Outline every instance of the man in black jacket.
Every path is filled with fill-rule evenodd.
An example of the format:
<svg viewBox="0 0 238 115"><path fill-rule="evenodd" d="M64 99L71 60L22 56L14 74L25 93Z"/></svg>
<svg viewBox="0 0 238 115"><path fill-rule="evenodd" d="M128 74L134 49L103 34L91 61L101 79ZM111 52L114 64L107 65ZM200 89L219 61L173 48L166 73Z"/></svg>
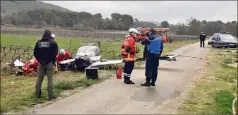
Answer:
<svg viewBox="0 0 238 115"><path fill-rule="evenodd" d="M144 45L143 56L143 58L145 61L148 56L148 51L147 44ZM146 36L149 37L149 32L148 33L147 31Z"/></svg>
<svg viewBox="0 0 238 115"><path fill-rule="evenodd" d="M41 39L36 43L34 50L34 55L39 63L38 70L38 77L35 88L36 88L36 97L39 98L41 97L41 90L42 82L44 78L45 74L47 76L48 82L48 89L47 87L48 92L48 96L49 100L55 99L56 97L54 96L53 89L53 75L54 65L56 60L56 56L58 52L58 46L57 44L51 35L51 31L47 29L48 30L45 30L43 35Z"/></svg>

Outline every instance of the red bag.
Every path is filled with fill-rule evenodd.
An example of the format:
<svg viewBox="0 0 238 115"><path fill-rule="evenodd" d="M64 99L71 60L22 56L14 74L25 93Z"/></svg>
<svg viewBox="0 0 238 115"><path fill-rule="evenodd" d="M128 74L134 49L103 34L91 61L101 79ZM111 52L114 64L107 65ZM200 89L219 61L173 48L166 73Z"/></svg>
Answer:
<svg viewBox="0 0 238 115"><path fill-rule="evenodd" d="M119 65L117 71L116 70L117 78L118 79L122 79L122 69L121 65Z"/></svg>

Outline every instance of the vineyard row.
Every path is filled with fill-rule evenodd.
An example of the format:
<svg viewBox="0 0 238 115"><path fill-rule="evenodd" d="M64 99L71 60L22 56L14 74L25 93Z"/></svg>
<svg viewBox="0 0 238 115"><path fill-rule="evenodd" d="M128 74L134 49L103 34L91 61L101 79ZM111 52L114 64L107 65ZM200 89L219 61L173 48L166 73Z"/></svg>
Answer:
<svg viewBox="0 0 238 115"><path fill-rule="evenodd" d="M92 32L63 32L65 31L61 32L58 31L54 32L55 35L59 37L65 37L80 38L84 38L101 39L107 39L120 40L125 37L125 34L119 33L121 34L112 33L108 33ZM42 32L36 31L7 31L3 30L2 32L1 30L1 34L17 35L30 36L41 36L42 34ZM198 36L181 35L169 35L170 38L174 41L189 40L193 40L198 39Z"/></svg>

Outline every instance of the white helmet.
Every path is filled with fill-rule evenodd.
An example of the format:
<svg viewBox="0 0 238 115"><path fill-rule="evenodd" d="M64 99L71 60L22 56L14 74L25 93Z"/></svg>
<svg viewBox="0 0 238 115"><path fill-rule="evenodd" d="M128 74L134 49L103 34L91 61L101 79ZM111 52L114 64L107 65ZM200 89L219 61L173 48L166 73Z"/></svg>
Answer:
<svg viewBox="0 0 238 115"><path fill-rule="evenodd" d="M141 31L142 27L137 27L137 29L136 27L137 31Z"/></svg>
<svg viewBox="0 0 238 115"><path fill-rule="evenodd" d="M137 29L133 28L131 28L127 31L130 33L138 34L139 33Z"/></svg>
<svg viewBox="0 0 238 115"><path fill-rule="evenodd" d="M65 50L64 49L60 49L59 53L64 55L65 54Z"/></svg>
<svg viewBox="0 0 238 115"><path fill-rule="evenodd" d="M54 39L56 37L55 34L51 34L51 35Z"/></svg>

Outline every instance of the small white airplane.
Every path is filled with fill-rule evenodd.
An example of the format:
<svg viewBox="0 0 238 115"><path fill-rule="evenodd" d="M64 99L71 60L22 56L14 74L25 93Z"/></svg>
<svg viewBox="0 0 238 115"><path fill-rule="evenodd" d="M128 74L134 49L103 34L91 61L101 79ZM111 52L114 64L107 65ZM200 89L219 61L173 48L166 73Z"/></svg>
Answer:
<svg viewBox="0 0 238 115"><path fill-rule="evenodd" d="M91 45L86 45L88 46L83 46L78 49L76 54L74 58L72 59L64 60L58 63L61 64L72 64L73 66L73 68L82 69L84 69L90 67L94 67L110 65L114 65L123 63L123 61L122 59L116 60L110 60L102 59L100 52L100 51L99 47ZM163 55L165 56L161 56L160 59L160 60L177 61L176 56L172 55ZM142 59L137 59L137 61L145 61Z"/></svg>

